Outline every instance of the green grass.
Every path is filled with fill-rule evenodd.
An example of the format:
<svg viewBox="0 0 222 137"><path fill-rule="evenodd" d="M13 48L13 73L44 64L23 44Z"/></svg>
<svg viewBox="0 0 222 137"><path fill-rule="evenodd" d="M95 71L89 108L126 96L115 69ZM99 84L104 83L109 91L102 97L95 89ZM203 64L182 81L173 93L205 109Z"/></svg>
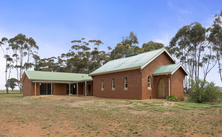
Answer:
<svg viewBox="0 0 222 137"><path fill-rule="evenodd" d="M0 123L5 126L0 125L1 131L0 135L17 136L29 136L28 134L24 135L18 131L26 129L25 133L32 132L34 137L36 135L47 136L161 136L170 136L174 137L193 136L220 136L222 132L222 103L218 102L204 103L201 104L187 101L177 102L171 102L157 101L153 102L133 100L121 100L84 97L79 97L73 96L69 97L65 96L51 97L23 97L22 94L0 94ZM11 129L17 129L17 133L13 134Z"/></svg>

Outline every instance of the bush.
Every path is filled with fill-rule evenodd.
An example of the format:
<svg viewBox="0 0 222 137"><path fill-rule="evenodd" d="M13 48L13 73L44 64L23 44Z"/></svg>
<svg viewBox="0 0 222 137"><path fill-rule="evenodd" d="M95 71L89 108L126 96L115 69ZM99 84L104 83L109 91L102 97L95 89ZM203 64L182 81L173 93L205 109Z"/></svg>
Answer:
<svg viewBox="0 0 222 137"><path fill-rule="evenodd" d="M219 93L219 91L218 86L217 88L213 82L208 82L197 78L196 80L190 80L191 84L191 87L190 100L200 103L205 102L212 102L217 100L217 96Z"/></svg>
<svg viewBox="0 0 222 137"><path fill-rule="evenodd" d="M171 95L167 97L167 100L170 101L178 101L178 98L176 96L172 95Z"/></svg>

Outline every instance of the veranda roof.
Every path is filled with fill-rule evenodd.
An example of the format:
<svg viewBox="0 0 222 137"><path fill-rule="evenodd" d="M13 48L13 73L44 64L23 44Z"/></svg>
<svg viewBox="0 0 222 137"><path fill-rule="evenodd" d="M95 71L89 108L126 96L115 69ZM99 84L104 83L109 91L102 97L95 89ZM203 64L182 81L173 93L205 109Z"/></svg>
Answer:
<svg viewBox="0 0 222 137"><path fill-rule="evenodd" d="M184 67L180 64L169 64L171 65L167 65L159 66L155 71L154 69L153 75L157 75L170 74L174 74L174 72L180 68L182 68L186 75L188 75L188 73Z"/></svg>
<svg viewBox="0 0 222 137"><path fill-rule="evenodd" d="M21 81L23 81L24 77L24 74L26 74L29 79L33 82L39 82L48 81L52 81L60 83L75 82L87 81L91 81L93 80L91 76L88 76L88 74L72 73L55 72L36 71L25 71L23 75L23 77Z"/></svg>
<svg viewBox="0 0 222 137"><path fill-rule="evenodd" d="M156 50L143 53L137 55L124 58L113 60L112 60L108 62L107 63L96 70L89 74L90 76L103 74L117 72L131 70L140 68L142 69L161 54L164 52L166 52L172 60L172 61L176 62L175 61L165 48L161 48L161 49Z"/></svg>

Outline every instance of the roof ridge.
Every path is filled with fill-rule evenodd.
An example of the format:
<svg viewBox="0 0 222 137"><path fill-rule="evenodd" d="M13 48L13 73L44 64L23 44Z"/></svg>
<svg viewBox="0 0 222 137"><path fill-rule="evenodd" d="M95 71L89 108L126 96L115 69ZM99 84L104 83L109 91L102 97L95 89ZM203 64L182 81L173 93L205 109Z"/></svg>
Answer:
<svg viewBox="0 0 222 137"><path fill-rule="evenodd" d="M130 58L143 54L155 51L165 49L164 47L162 48L156 49L154 50L141 53L139 53L136 55L128 57L120 58L112 60L109 61L121 60L120 59Z"/></svg>
<svg viewBox="0 0 222 137"><path fill-rule="evenodd" d="M88 74L80 73L76 73L62 72L57 72L43 71L36 71L30 70L26 70L26 72L36 72L47 73L45 72L50 73L57 73L70 74L75 74L86 75L90 75Z"/></svg>

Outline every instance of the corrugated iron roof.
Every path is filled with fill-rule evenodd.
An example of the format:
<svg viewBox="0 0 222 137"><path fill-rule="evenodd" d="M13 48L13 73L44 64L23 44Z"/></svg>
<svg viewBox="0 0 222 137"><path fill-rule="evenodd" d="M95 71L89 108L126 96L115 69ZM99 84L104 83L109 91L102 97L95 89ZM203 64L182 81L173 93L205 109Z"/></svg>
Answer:
<svg viewBox="0 0 222 137"><path fill-rule="evenodd" d="M88 74L71 73L55 72L36 71L25 71L25 73L30 80L35 81L61 81L61 82L63 81L72 82L89 81L93 80L91 76L88 76Z"/></svg>
<svg viewBox="0 0 222 137"><path fill-rule="evenodd" d="M166 52L173 61L175 61L172 57L167 51L165 48L161 48L161 49L156 50L143 53L133 56L132 56L125 58L118 59L107 62L107 63L91 73L90 74L91 76L96 75L108 73L124 71L129 70L141 68L142 69L147 65L153 60L161 54L161 53Z"/></svg>
<svg viewBox="0 0 222 137"><path fill-rule="evenodd" d="M154 75L163 74L168 74L166 73L172 74L178 69L181 67L188 76L188 73L181 64L169 64L171 65L167 65L159 66L156 70L155 69L153 73Z"/></svg>

